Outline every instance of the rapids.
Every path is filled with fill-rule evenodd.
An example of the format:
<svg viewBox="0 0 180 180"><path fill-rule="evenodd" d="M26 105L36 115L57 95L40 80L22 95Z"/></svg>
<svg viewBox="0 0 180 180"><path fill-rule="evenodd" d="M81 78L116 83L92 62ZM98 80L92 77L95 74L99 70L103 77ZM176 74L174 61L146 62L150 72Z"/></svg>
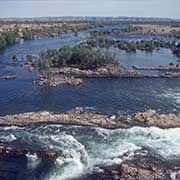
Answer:
<svg viewBox="0 0 180 180"><path fill-rule="evenodd" d="M149 128L135 127L128 129L120 129L110 130L99 128L93 128L77 126L49 125L42 125L44 126L32 127L0 127L0 140L3 141L14 142L35 148L39 146L46 148L48 147L52 149L59 149L63 151L63 155L56 159L53 166L43 179L46 180L64 180L76 178L83 174L95 171L101 171L100 167L103 166L117 164L121 163L124 159L132 157L134 152L143 148L146 148L153 152L158 156L160 156L168 160L179 159L180 157L180 128L166 129L165 130L154 127ZM41 161L36 155L27 155L28 160L27 163L27 167L33 169L37 168Z"/></svg>

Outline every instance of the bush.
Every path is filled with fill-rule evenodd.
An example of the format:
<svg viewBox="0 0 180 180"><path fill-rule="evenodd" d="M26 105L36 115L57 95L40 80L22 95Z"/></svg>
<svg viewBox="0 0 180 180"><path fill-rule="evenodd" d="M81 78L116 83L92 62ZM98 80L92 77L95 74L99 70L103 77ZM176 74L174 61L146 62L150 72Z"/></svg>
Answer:
<svg viewBox="0 0 180 180"><path fill-rule="evenodd" d="M7 43L4 36L2 34L0 37L0 49L4 48L7 44Z"/></svg>
<svg viewBox="0 0 180 180"><path fill-rule="evenodd" d="M38 60L38 69L41 75L46 78L50 78L52 74L52 70L51 67L53 66L51 61L50 60L49 58L48 60L47 54L46 52L42 52Z"/></svg>
<svg viewBox="0 0 180 180"><path fill-rule="evenodd" d="M26 28L22 31L24 40L31 40L33 37L32 32L27 28Z"/></svg>
<svg viewBox="0 0 180 180"><path fill-rule="evenodd" d="M11 45L15 43L16 41L17 34L14 32L8 32L6 33L5 34L5 38L7 45Z"/></svg>

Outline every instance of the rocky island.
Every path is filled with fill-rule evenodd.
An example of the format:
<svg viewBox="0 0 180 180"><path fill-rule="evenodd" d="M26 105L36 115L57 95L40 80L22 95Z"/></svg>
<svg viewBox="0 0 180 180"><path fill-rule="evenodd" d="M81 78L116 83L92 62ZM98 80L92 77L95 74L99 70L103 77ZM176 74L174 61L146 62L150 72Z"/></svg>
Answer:
<svg viewBox="0 0 180 180"><path fill-rule="evenodd" d="M46 85L55 86L61 84L80 85L83 81L83 79L90 78L137 78L141 77L141 74L133 70L129 70L120 65L118 61L115 58L112 53L106 52L104 53L85 45L78 45L72 48L68 46L61 47L60 49L55 49L47 50L46 52L42 52L39 57L37 64L40 76L39 80L33 82L40 84L41 85Z"/></svg>

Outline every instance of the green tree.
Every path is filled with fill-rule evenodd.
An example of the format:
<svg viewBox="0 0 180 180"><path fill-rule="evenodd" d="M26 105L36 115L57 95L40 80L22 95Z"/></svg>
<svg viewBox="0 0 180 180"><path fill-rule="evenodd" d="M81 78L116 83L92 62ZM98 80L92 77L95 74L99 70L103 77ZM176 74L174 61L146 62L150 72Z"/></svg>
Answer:
<svg viewBox="0 0 180 180"><path fill-rule="evenodd" d="M33 37L32 32L27 28L26 28L22 31L24 40L31 40Z"/></svg>
<svg viewBox="0 0 180 180"><path fill-rule="evenodd" d="M11 45L15 43L16 42L16 38L17 36L15 32L7 32L5 35L5 40L6 38L7 45Z"/></svg>
<svg viewBox="0 0 180 180"><path fill-rule="evenodd" d="M47 54L46 52L42 52L40 55L40 57L38 63L38 69L41 75L43 75L43 77L48 78L48 79L52 77L52 63L50 59L46 56Z"/></svg>
<svg viewBox="0 0 180 180"><path fill-rule="evenodd" d="M7 43L4 36L2 35L0 35L0 49L4 48L7 44Z"/></svg>

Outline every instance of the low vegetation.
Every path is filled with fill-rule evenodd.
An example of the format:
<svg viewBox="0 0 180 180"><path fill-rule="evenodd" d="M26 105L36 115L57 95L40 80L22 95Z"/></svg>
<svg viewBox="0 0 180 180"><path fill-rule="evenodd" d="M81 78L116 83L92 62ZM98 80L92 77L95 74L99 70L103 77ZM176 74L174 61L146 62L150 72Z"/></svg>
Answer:
<svg viewBox="0 0 180 180"><path fill-rule="evenodd" d="M124 28L114 28L110 30L98 31L93 31L90 33L91 37L95 37L107 35L118 35L124 33L128 33L137 32L139 28L138 27L134 27L129 25L128 27Z"/></svg>

